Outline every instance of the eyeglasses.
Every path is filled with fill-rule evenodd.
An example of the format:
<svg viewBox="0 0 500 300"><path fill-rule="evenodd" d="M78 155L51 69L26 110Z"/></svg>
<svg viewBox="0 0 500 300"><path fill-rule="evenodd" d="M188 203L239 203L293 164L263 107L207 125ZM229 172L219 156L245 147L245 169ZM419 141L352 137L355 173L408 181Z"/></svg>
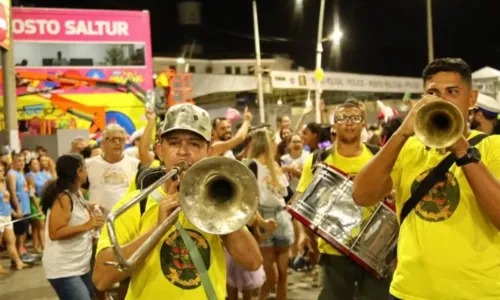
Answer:
<svg viewBox="0 0 500 300"><path fill-rule="evenodd" d="M354 124L359 124L363 122L363 116L357 115L353 115L349 116L345 115L339 115L335 117L335 122L340 124L344 124L348 122L349 120Z"/></svg>
<svg viewBox="0 0 500 300"><path fill-rule="evenodd" d="M108 137L104 140L110 141L114 143L125 143L125 138L121 137Z"/></svg>

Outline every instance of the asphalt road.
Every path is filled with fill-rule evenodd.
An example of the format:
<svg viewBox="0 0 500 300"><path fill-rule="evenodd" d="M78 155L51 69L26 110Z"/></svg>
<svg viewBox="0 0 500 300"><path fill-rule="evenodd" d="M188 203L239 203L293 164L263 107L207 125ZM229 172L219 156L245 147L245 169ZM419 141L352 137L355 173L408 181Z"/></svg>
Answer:
<svg viewBox="0 0 500 300"><path fill-rule="evenodd" d="M19 271L13 271L8 275L0 275L0 299L5 300L57 300L58 298L45 278L43 269L39 261L33 267ZM289 270L289 294L288 299L293 300L316 300L319 293L319 288L314 288L309 284L303 281L304 274ZM4 251L0 253L0 264L6 269L10 267L10 262L8 258L7 253Z"/></svg>

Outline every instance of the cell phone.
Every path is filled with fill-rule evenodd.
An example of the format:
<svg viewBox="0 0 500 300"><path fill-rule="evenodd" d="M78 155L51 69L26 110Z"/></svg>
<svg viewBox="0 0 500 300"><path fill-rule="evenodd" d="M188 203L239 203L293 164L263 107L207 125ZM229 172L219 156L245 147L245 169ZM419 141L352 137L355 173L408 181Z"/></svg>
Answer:
<svg viewBox="0 0 500 300"><path fill-rule="evenodd" d="M150 90L146 93L145 104L146 109L154 110L155 108L155 95L154 91Z"/></svg>

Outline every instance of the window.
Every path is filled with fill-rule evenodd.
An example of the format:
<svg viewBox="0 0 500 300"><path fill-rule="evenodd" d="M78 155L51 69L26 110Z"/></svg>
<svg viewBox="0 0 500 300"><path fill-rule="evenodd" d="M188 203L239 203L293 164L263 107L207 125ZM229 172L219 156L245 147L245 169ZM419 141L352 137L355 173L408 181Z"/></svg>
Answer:
<svg viewBox="0 0 500 300"><path fill-rule="evenodd" d="M254 74L254 70L255 70L254 66L248 66L248 74L253 75Z"/></svg>
<svg viewBox="0 0 500 300"><path fill-rule="evenodd" d="M230 66L226 66L225 69L225 73L228 74L232 74L232 67Z"/></svg>
<svg viewBox="0 0 500 300"><path fill-rule="evenodd" d="M237 75L241 74L241 68L239 67L235 67L235 74L239 74Z"/></svg>
<svg viewBox="0 0 500 300"><path fill-rule="evenodd" d="M189 66L189 72L191 73L195 73L196 71L196 70L195 66Z"/></svg>
<svg viewBox="0 0 500 300"><path fill-rule="evenodd" d="M145 66L144 44L115 44L93 43L63 43L33 42L17 41L14 44L14 59L16 65L30 67L74 66L82 67L101 66Z"/></svg>
<svg viewBox="0 0 500 300"><path fill-rule="evenodd" d="M213 70L212 66L207 66L206 69L206 73L212 73L213 71Z"/></svg>

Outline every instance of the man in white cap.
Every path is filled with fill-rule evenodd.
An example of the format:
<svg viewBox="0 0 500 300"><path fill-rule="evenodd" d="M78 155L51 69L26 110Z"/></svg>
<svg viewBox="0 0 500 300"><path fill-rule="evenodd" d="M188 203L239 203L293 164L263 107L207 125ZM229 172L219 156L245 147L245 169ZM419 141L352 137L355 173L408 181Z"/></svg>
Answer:
<svg viewBox="0 0 500 300"><path fill-rule="evenodd" d="M489 96L482 94L478 94L477 107L473 110L470 115L470 128L476 130L481 131L487 134L500 134L500 124L498 120L498 115L500 112L500 102L493 98Z"/></svg>
<svg viewBox="0 0 500 300"><path fill-rule="evenodd" d="M226 299L226 263L224 247L238 264L248 270L255 271L262 265L262 258L257 243L247 230L241 229L228 235L220 236L203 232L190 223L181 211L178 217L178 224L185 230L177 229L175 225L166 233L161 242L148 251L143 260L132 270L120 271L117 267L104 264L110 261L117 261L106 227L102 232L98 245L93 280L98 290L104 290L131 276L131 280L126 299L131 300L139 299L144 300L164 298L173 299ZM208 112L192 104L184 103L172 107L167 111L160 138L162 159L168 172L183 159L190 166L207 157L211 139L212 126ZM116 219L115 224L117 238L120 245L124 245L123 252L127 260L137 250L178 206L178 191L179 181L168 180L165 184L149 195L143 214L138 204ZM195 245L188 249L183 241L183 232L188 232ZM129 202L135 194L128 194L115 206L114 210ZM194 264L199 261L206 270L199 271ZM193 251L199 255L190 256Z"/></svg>

